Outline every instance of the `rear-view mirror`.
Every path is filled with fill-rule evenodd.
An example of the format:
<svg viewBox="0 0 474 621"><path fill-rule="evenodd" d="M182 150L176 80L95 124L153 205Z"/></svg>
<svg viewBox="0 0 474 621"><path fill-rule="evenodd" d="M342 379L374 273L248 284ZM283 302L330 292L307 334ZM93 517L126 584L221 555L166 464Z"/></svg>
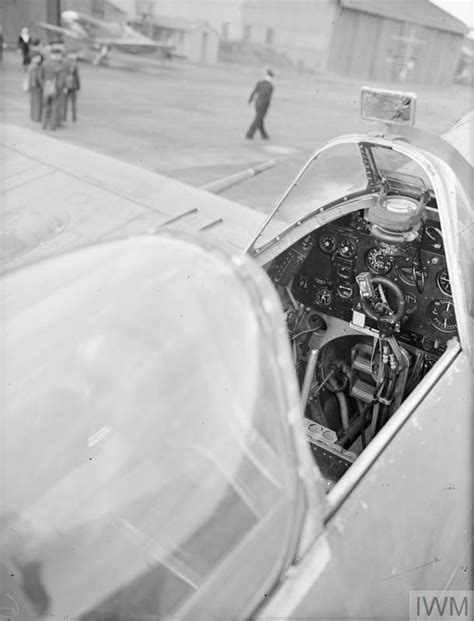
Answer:
<svg viewBox="0 0 474 621"><path fill-rule="evenodd" d="M414 93L383 90L366 87L363 87L361 93L361 115L363 119L381 121L386 123L390 123L414 125L415 118L416 96Z"/></svg>

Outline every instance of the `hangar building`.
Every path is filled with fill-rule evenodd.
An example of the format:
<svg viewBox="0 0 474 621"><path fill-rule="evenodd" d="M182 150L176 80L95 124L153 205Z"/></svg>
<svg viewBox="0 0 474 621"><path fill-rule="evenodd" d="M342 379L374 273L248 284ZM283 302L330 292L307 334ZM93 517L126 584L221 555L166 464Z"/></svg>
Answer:
<svg viewBox="0 0 474 621"><path fill-rule="evenodd" d="M147 17L144 21L130 22L133 27L156 41L171 43L175 53L184 57L192 62L204 64L214 64L218 62L219 52L219 33L207 22L197 19L193 20L185 18L152 15Z"/></svg>
<svg viewBox="0 0 474 621"><path fill-rule="evenodd" d="M194 21L204 21L211 25L219 35L221 39L240 40L242 35L242 8L245 0L113 0L118 6L139 18L145 15L173 18L188 19Z"/></svg>
<svg viewBox="0 0 474 621"><path fill-rule="evenodd" d="M106 4L115 5L119 12L132 18L178 18L196 23L208 22L212 29L207 33L196 34L196 29L180 31L186 39L200 39L202 52L202 41L206 40L206 49L214 55L214 40L217 32L222 40L239 41L271 51L275 51L297 67L309 70L330 71L356 78L397 83L451 83L454 79L462 58L463 35L468 31L463 23L427 0L111 0L1 0L0 5L0 23L3 23L7 41L15 40L21 26L39 21L55 22L59 5L73 5L80 11L79 5L90 4L93 15ZM106 19L111 17L109 7Z"/></svg>
<svg viewBox="0 0 474 621"><path fill-rule="evenodd" d="M467 29L464 24L427 0L340 0L341 12L333 27L327 67L336 73L380 81L430 83L434 84L452 82L462 54L463 37Z"/></svg>
<svg viewBox="0 0 474 621"><path fill-rule="evenodd" d="M326 69L333 26L338 14L338 0L246 0L243 4L242 14L243 26L243 39L252 44L266 45L285 55L292 64L302 69L321 70Z"/></svg>
<svg viewBox="0 0 474 621"><path fill-rule="evenodd" d="M306 69L319 70L328 69L336 73L353 77L391 82L443 83L452 82L460 59L464 35L467 29L463 23L427 0L246 0L242 7L243 38L249 41L274 47L285 54L295 65Z"/></svg>
<svg viewBox="0 0 474 621"><path fill-rule="evenodd" d="M390 82L446 83L452 82L461 57L463 37L467 29L463 23L427 0L225 0L135 0L135 8L146 6L157 14L193 19L205 19L219 32L222 40L240 40L252 45L272 49L285 56L294 66L311 70L330 70L336 73L358 78ZM129 4L134 0L114 0Z"/></svg>

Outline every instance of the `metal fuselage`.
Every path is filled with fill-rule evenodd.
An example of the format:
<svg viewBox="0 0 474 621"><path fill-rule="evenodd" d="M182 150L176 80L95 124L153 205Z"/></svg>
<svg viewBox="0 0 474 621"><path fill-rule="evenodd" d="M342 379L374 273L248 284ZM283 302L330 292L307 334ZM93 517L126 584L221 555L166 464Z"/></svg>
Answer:
<svg viewBox="0 0 474 621"><path fill-rule="evenodd" d="M472 552L472 403L473 357L472 274L473 214L472 168L457 151L440 139L431 138L415 130L404 130L409 142L384 137L350 136L334 140L316 153L307 165L307 176L320 155L345 145L362 143L389 149L418 164L430 180L437 203L437 215L457 319L457 338L452 339L429 373L425 375L327 496L323 532L277 590L273 599L263 605L259 619L284 618L408 618L410 591L469 591L472 578L471 556ZM360 197L342 197L330 207L317 209L291 224L286 219L272 240L250 248L259 265L264 265L285 299L278 262L304 239L329 243L326 238L350 239L362 249L364 242L355 230L347 229L347 215L364 205ZM318 262L328 256L327 247L315 254L310 267L303 268L305 289L293 287L293 294L306 305L311 298L301 297L308 287L323 288L332 298L315 297L309 305L323 316L327 325L326 334L311 347L319 348L357 333L334 322L343 312L337 302L336 282L318 270ZM427 289L420 296L413 283L407 287L395 274L395 280L418 304L441 297L440 291L426 283ZM348 265L336 249L329 256L335 265ZM295 189L304 182L304 170L295 182ZM310 269L316 269L316 282L312 285ZM282 218L286 212L275 210L274 219ZM387 265L389 278L394 278L394 269ZM401 329L400 338L410 325L409 320ZM433 268L439 260L433 254Z"/></svg>
<svg viewBox="0 0 474 621"><path fill-rule="evenodd" d="M340 137L316 152L290 189L246 257L240 250L224 252L203 236L197 240L166 234L120 239L9 272L3 279L5 376L2 388L5 475L1 567L12 612L15 601L26 620L48 613L78 618L86 614L160 615L164 618L220 620L227 618L287 619L408 618L410 591L467 590L471 580L472 278L472 167L447 143L410 130L407 140L363 135ZM370 211L378 210L383 182L375 164L380 154L413 165L430 187L423 208L423 228L440 239L420 234L410 256L425 273L423 282L407 278L405 256L390 245L370 264L376 244ZM260 224L255 214L213 197L186 190L141 171L141 188L194 202L190 210L178 211L175 199L165 214L124 203L125 216L107 228L102 221L103 238L164 227L195 216L196 230L213 229L242 249L239 223ZM356 276L378 268L418 305L391 330L364 317ZM361 376L376 383L369 404L374 409L383 387L386 419L345 448L338 443L348 424L354 424L361 415L361 391L353 390ZM101 187L127 198L133 169L100 159ZM405 353L398 362L394 393L389 396L378 362L386 344ZM398 169L384 171L394 197L412 199L419 187ZM72 242L84 246L79 222L39 250L38 258ZM346 151L361 157L364 186L346 183L350 168L338 165ZM319 354L308 386L308 408L297 390L312 350ZM323 384L337 360L348 378L330 392ZM306 181L319 178L325 192L304 194ZM25 465L24 447L29 443L36 476ZM98 185L90 166L79 172L72 170ZM337 462L345 466L335 474L323 466ZM446 269L450 290L438 274ZM44 443L31 442L31 428ZM376 302L386 312L390 299Z"/></svg>

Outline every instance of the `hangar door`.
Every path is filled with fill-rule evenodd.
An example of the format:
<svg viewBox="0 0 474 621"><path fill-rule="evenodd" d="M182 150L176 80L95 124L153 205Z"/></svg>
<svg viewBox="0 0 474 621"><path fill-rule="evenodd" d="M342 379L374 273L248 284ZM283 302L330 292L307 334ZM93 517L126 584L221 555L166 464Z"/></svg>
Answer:
<svg viewBox="0 0 474 621"><path fill-rule="evenodd" d="M415 24L368 14L346 8L335 23L330 48L328 68L332 71L344 75L382 81L399 82L437 83L452 82L459 58L461 45L459 35Z"/></svg>

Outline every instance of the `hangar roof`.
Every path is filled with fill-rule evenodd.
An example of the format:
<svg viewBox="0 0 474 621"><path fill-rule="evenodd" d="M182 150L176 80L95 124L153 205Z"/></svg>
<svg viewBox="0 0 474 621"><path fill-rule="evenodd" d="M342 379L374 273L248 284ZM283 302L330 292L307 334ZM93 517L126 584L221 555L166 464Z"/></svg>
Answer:
<svg viewBox="0 0 474 621"><path fill-rule="evenodd" d="M417 24L439 30L441 30L463 35L467 32L468 28L462 21L454 17L439 7L426 0L340 0L341 6L345 8L411 23Z"/></svg>

